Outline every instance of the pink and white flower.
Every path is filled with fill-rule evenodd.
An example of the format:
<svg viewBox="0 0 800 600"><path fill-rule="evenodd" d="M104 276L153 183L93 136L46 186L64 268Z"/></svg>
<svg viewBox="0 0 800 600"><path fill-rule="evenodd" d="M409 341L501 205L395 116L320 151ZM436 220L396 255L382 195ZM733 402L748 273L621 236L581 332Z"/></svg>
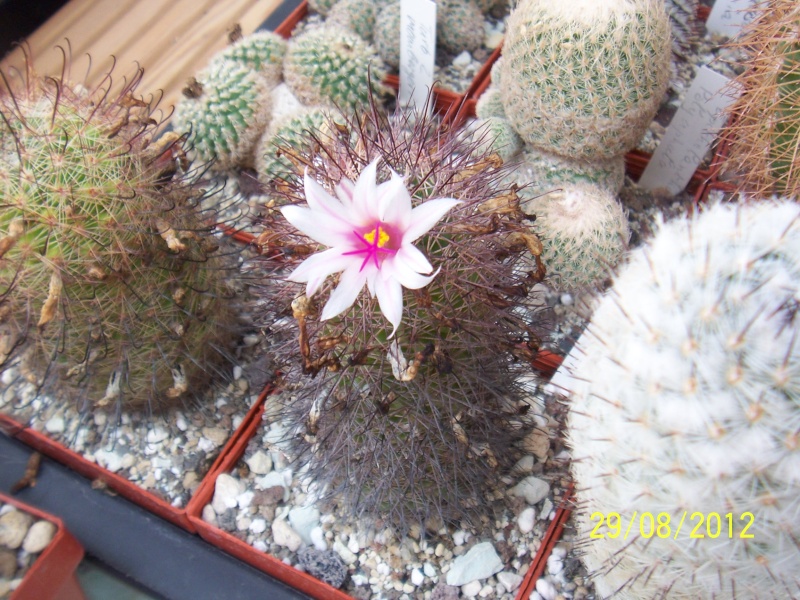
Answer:
<svg viewBox="0 0 800 600"><path fill-rule="evenodd" d="M341 272L338 284L323 308L321 319L326 320L339 315L350 307L366 284L371 296L377 297L381 311L393 327L392 336L402 320L403 306L403 288L418 289L427 285L436 275L427 258L413 243L426 233L452 208L461 202L451 198L430 199L413 208L410 195L400 175L394 172L388 182L376 184L378 158L363 169L355 184L344 177L335 188L336 198L330 196L321 185L305 174L304 185L307 207L293 205L282 207L281 212L290 223L307 236L328 248L314 254L302 262L287 278L292 281L306 283L306 296L313 297L328 276Z"/></svg>

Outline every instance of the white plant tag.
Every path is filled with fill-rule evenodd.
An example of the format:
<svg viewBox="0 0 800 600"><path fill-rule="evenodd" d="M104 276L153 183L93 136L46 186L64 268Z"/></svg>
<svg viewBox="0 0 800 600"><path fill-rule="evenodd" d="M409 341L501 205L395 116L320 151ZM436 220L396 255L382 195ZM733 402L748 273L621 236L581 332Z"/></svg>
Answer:
<svg viewBox="0 0 800 600"><path fill-rule="evenodd" d="M735 36L738 33L742 26L752 21L755 16L755 11L751 10L754 4L754 0L716 0L706 22L706 28L709 33L715 33L731 37Z"/></svg>
<svg viewBox="0 0 800 600"><path fill-rule="evenodd" d="M675 195L684 189L703 160L724 122L723 110L733 101L734 97L719 93L728 82L728 78L703 65L692 83L682 104L678 109L640 179L639 186L650 190L665 189L671 194Z"/></svg>
<svg viewBox="0 0 800 600"><path fill-rule="evenodd" d="M399 103L402 108L422 108L433 85L436 36L436 3L432 0L401 0L400 63L400 76Z"/></svg>

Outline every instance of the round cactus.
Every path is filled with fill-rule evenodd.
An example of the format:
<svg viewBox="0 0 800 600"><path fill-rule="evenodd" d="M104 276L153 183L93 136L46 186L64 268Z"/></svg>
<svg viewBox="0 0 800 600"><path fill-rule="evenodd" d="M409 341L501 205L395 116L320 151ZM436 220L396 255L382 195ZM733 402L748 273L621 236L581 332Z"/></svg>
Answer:
<svg viewBox="0 0 800 600"><path fill-rule="evenodd" d="M614 195L602 188L587 184L572 184L528 200L524 206L525 211L536 215L535 228L543 243L542 259L547 269L549 283L556 289L566 292L582 291L598 286L610 275L613 268L623 257L630 235L627 219L621 205Z"/></svg>
<svg viewBox="0 0 800 600"><path fill-rule="evenodd" d="M335 274L337 263L350 262L349 270L332 278L323 275L315 292L290 281L274 282L280 293L268 302L278 307L291 300L294 321L272 329L291 335L281 355L286 390L281 411L297 433L292 446L294 454L328 498L348 508L354 515L380 517L403 527L433 516L445 519L468 519L481 510L485 485L498 479L506 463L515 460L512 442L526 428L518 419L521 398L517 374L530 371L526 360L536 349L537 314L530 311L528 293L542 267L528 249L538 244L518 207L513 190L500 184L503 173L490 158L475 152L471 142L451 132L444 133L425 117L406 115L388 120L376 110L349 118L335 127L338 134L307 148L303 163L309 166L305 186L299 174L287 188L286 199L301 206L284 206L274 218L265 217L264 241L275 244L294 268L304 258L297 271L323 265L324 274ZM364 216L361 210L380 198L388 199L385 221L363 235L380 249L367 264L345 248L324 249L286 220L327 206L334 212L314 215L305 224L332 228L320 239L331 240L334 228L346 232L340 219ZM385 280L366 284L362 292L346 277L359 272L359 264L369 272L382 268ZM398 286L400 319L393 320L382 286L408 281ZM353 294L352 306L328 315L334 296L344 293ZM413 251L401 244L406 226L416 227ZM406 269L426 270L430 260L432 278L408 274ZM447 213L434 224L428 217L444 206ZM378 255L393 256L393 270ZM275 277L286 277L284 260ZM426 232L416 219L426 219ZM403 261L412 255L415 267Z"/></svg>
<svg viewBox="0 0 800 600"><path fill-rule="evenodd" d="M505 110L503 106L499 86L491 84L478 99L476 103L476 116L483 119L495 117L505 119Z"/></svg>
<svg viewBox="0 0 800 600"><path fill-rule="evenodd" d="M600 301L587 330L553 382L570 392L568 442L572 449L577 498L577 527L584 539L580 550L600 596L627 599L654 598L757 598L774 592L780 597L793 597L797 590L800 489L800 353L797 315L800 297L800 207L789 201L773 201L749 205L715 205L699 214L664 224L648 245L631 252L630 259L615 278L612 291ZM624 531L633 515L652 515L659 534L651 536L649 518L637 516L629 536L611 536L604 524L601 539L590 539L598 515L621 514ZM692 539L692 531L706 539Z"/></svg>
<svg viewBox="0 0 800 600"><path fill-rule="evenodd" d="M307 105L333 105L343 110L366 105L369 99L369 92L380 94L386 92L382 82L385 75L385 66L373 47L358 36L340 28L331 26L311 29L290 41L284 65L285 82L299 99Z"/></svg>
<svg viewBox="0 0 800 600"><path fill-rule="evenodd" d="M483 154L496 153L506 163L522 149L522 142L508 120L500 117L477 118L468 126L468 133L477 143L477 151Z"/></svg>
<svg viewBox="0 0 800 600"><path fill-rule="evenodd" d="M464 51L474 52L482 46L484 39L484 19L481 10L473 0L442 0L437 3L437 45L454 54Z"/></svg>
<svg viewBox="0 0 800 600"><path fill-rule="evenodd" d="M523 154L523 158L516 174L518 182L527 185L529 190L537 193L546 192L563 185L580 184L596 185L607 190L614 195L618 194L623 187L625 175L625 165L623 156L596 161L576 160L543 151L535 148L527 147Z"/></svg>
<svg viewBox="0 0 800 600"><path fill-rule="evenodd" d="M230 60L216 60L184 89L184 96L176 107L172 122L175 131L190 133L190 140L197 158L202 161L213 161L214 168L221 170L252 166L254 147L269 122L271 98L266 82L250 68Z"/></svg>
<svg viewBox="0 0 800 600"><path fill-rule="evenodd" d="M282 74L282 65L286 51L287 43L283 37L271 31L257 31L251 34L235 40L232 44L215 55L210 62L229 60L242 65L258 73L266 79L271 87L280 81Z"/></svg>
<svg viewBox="0 0 800 600"><path fill-rule="evenodd" d="M388 66L395 69L399 69L400 61L400 34L401 7L399 2L395 1L388 4L377 12L373 40L377 52Z"/></svg>
<svg viewBox="0 0 800 600"><path fill-rule="evenodd" d="M620 155L636 145L648 128L665 94L670 72L670 27L663 0L577 0L565 3L546 0L521 0L509 17L501 70L503 101L507 116L523 139L532 146L573 158L594 160Z"/></svg>
<svg viewBox="0 0 800 600"><path fill-rule="evenodd" d="M277 122L272 123L270 127L265 133L258 145L256 152L256 169L259 180L266 185L276 179L283 180L289 177L294 177L297 172L296 166L286 155L287 149L295 149L299 150L310 144L314 144L314 139L326 134L331 112L328 108L315 107L304 109Z"/></svg>
<svg viewBox="0 0 800 600"><path fill-rule="evenodd" d="M339 0L309 0L308 5L313 11L318 13L323 16L327 16L329 12L333 7Z"/></svg>
<svg viewBox="0 0 800 600"><path fill-rule="evenodd" d="M340 0L333 7L329 13L326 20L327 23L339 26L355 33L366 41L372 41L376 22L376 9L373 2L361 0Z"/></svg>
<svg viewBox="0 0 800 600"><path fill-rule="evenodd" d="M80 400L83 407L151 406L201 396L208 379L219 371L229 348L235 321L225 281L227 262L216 253L218 245L198 206L204 196L193 176L175 164L185 160L180 137L171 133L153 144L149 141L156 127L151 124L152 108L133 96L131 85L117 97L90 94L54 80L41 81L32 77L24 90L0 98L0 319L0 370L12 368L45 391Z"/></svg>

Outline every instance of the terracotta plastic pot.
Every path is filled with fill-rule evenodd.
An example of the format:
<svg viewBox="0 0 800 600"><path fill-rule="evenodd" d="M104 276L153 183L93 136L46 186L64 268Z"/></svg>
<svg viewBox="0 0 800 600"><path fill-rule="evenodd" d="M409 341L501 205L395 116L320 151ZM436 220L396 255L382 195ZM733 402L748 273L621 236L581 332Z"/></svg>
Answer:
<svg viewBox="0 0 800 600"><path fill-rule="evenodd" d="M185 508L176 508L161 498L121 476L106 469L39 432L18 422L9 416L0 413L0 427L9 434L37 451L68 467L88 479L101 481L112 490L150 512L184 529L194 533L194 528L187 516ZM249 410L240 425L223 447L207 473L206 477L217 470L218 466L232 449L243 432L260 411L266 395L264 392Z"/></svg>
<svg viewBox="0 0 800 600"><path fill-rule="evenodd" d="M13 505L20 511L30 514L38 520L46 520L56 525L56 532L50 543L41 553L26 573L21 584L11 593L10 600L86 600L83 592L75 576L75 571L84 554L84 550L78 541L68 532L60 519L8 496L0 492L0 503Z"/></svg>

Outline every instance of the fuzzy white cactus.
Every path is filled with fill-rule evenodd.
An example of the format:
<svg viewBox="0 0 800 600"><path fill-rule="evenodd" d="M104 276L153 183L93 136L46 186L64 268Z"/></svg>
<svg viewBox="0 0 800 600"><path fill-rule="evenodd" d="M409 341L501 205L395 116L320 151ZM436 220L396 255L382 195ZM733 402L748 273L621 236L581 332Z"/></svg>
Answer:
<svg viewBox="0 0 800 600"><path fill-rule="evenodd" d="M742 206L716 205L700 214L663 225L648 246L637 249L617 276L612 290L601 300L589 326L552 384L568 389L571 402L568 441L573 450L573 473L578 491L577 525L586 542L582 549L600 596L626 599L659 598L786 598L799 596L800 550L800 317L800 206L783 200ZM615 540L607 518L612 512L621 515L621 530ZM647 539L642 536L659 526L659 514L670 523ZM604 538L589 539L593 530ZM690 539L693 531L706 537ZM633 518L631 532L623 536Z"/></svg>

